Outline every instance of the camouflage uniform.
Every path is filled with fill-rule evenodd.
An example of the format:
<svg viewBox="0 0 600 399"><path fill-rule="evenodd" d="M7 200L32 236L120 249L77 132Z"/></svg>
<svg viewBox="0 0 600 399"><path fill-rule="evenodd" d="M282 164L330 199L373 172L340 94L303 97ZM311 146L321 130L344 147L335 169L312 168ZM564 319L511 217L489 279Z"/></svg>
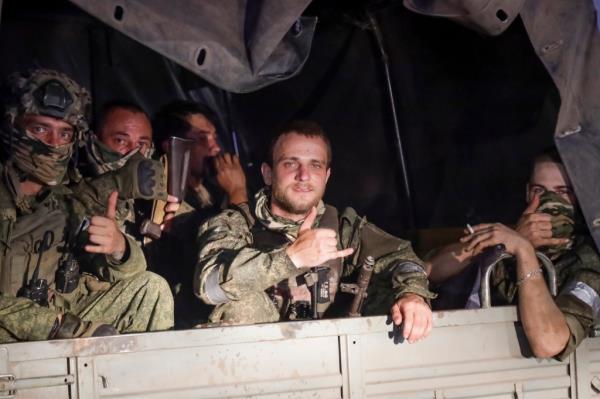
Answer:
<svg viewBox="0 0 600 399"><path fill-rule="evenodd" d="M217 305L210 317L211 322L243 324L280 321L283 313L264 291L284 280L306 273L307 269L297 269L285 252L287 245L296 238L301 224L272 215L269 209L269 194L264 190L258 193L255 210L256 225L270 232L276 232L282 236L285 244L268 248L257 246L254 233L243 210L228 209L208 221L200 228L198 240L200 251L194 282L195 292L205 303ZM355 248L353 255L343 260L342 279L353 279L359 266L367 255L375 256L376 262L367 302L363 314L386 314L396 299L407 293L415 293L426 298L432 298L433 294L427 288L427 278L420 261L414 253L409 242L391 236L357 215L353 209L347 207L338 217L338 239L340 248ZM325 212L325 205L321 202L318 208L318 215L314 227L318 227Z"/></svg>
<svg viewBox="0 0 600 399"><path fill-rule="evenodd" d="M199 228L206 220L219 214L222 210L223 197L218 191L218 187L211 184L202 187L207 196L201 195L191 188L186 189L185 199L181 204L171 222L169 232L163 232L160 240L156 240L144 246L144 251L148 261L148 268L164 277L170 284L175 299L175 329L191 328L207 321L212 308L201 301L194 295L193 287L194 271L198 256L199 248L196 238ZM206 198L212 198L207 203ZM208 194L210 192L216 193L214 195Z"/></svg>
<svg viewBox="0 0 600 399"><path fill-rule="evenodd" d="M592 240L588 235L575 234L577 225L573 206L569 204L557 194L548 191L540 199L540 206L537 212L544 212L553 215L553 238L572 238L571 243L566 246L542 249L543 252L553 259L557 274L557 283L558 293L555 302L566 318L571 334L568 344L562 353L557 356L562 359L568 357L589 333L600 314L600 258ZM513 258L497 264L491 278L492 298L493 305L518 304L518 288L516 284L516 266Z"/></svg>
<svg viewBox="0 0 600 399"><path fill-rule="evenodd" d="M84 273L74 291L66 295L55 291L54 281L59 262L68 250L69 233L75 231L84 216L103 213L108 194L103 190L119 178L109 175L95 188L93 182L82 182L71 189L62 184L73 145L57 146L47 145L14 124L16 116L26 113L48 115L72 123L80 138L81 129L86 128L85 121L81 116L88 101L86 92L63 75L53 71L38 70L29 75L16 75L17 83L10 85L21 103L7 105L7 123L0 133L3 142L13 150L0 168L0 342L48 339L59 315L68 313L78 315L82 320L99 321L111 324L121 332L136 332L167 329L173 326L173 302L166 282L159 277L145 271L145 261L141 250L130 237L126 237L127 250L121 262L109 256L87 254L80 250L74 251ZM54 115L36 110L35 88L45 85L47 91L66 89L74 102L68 114ZM39 277L48 281L48 306L41 306L29 299L17 296L22 287L30 280L39 261ZM37 196L27 196L20 192L20 181L30 175L45 185ZM51 238L49 247L41 255L36 244L48 233Z"/></svg>

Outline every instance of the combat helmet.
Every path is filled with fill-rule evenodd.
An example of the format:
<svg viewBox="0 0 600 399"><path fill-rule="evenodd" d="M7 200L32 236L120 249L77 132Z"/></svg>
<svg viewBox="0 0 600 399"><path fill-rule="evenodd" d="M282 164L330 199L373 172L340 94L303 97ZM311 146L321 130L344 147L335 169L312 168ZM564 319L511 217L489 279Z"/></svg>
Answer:
<svg viewBox="0 0 600 399"><path fill-rule="evenodd" d="M70 159L73 153L73 148L84 132L88 130L86 115L90 106L90 94L81 86L64 74L57 71L46 69L35 69L24 72L19 72L9 75L4 90L4 125L1 131L0 136L4 150L4 157L12 163L21 173L34 178L44 184L51 185L59 184L63 180ZM73 143L57 146L46 144L33 134L18 125L18 117L26 114L46 116L62 120L70 124L75 129L75 137Z"/></svg>

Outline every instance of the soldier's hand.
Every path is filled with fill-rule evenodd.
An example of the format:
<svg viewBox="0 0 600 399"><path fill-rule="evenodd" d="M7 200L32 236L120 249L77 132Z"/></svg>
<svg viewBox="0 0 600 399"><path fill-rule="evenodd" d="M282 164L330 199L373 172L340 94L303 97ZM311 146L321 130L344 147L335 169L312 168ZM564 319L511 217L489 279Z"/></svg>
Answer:
<svg viewBox="0 0 600 399"><path fill-rule="evenodd" d="M433 326L431 309L422 297L415 294L410 293L404 295L393 304L391 311L392 319L395 325L399 325L403 324L402 335L410 344L422 340L428 336Z"/></svg>
<svg viewBox="0 0 600 399"><path fill-rule="evenodd" d="M181 204L178 198L172 195L168 195L166 204L164 208L165 216L164 214L163 222L161 225L161 230L169 232L171 228L171 221L175 216Z"/></svg>
<svg viewBox="0 0 600 399"><path fill-rule="evenodd" d="M552 216L548 214L535 212L539 206L539 194L536 194L529 205L525 210L517 223L515 230L520 234L530 241L534 248L537 248L545 246L554 246L567 244L570 239L562 238L552 238Z"/></svg>
<svg viewBox="0 0 600 399"><path fill-rule="evenodd" d="M214 162L216 171L216 178L219 185L227 194L230 204L239 204L248 201L247 195L245 174L240 164L238 155L224 154L214 158Z"/></svg>
<svg viewBox="0 0 600 399"><path fill-rule="evenodd" d="M491 224L480 224L473 227L473 234L462 237L460 240L466 246L465 250L469 252L474 256L480 253L485 249L499 244L503 244L507 253L517 256L526 253L533 253L533 246L528 240L517 232L499 223Z"/></svg>
<svg viewBox="0 0 600 399"><path fill-rule="evenodd" d="M329 260L347 256L353 253L353 248L349 248L341 250L337 250L337 234L334 230L323 228L312 229L312 225L316 219L317 211L315 207L313 207L303 222L300 228L297 239L285 250L287 254L297 268L308 267L312 267L321 265Z"/></svg>
<svg viewBox="0 0 600 399"><path fill-rule="evenodd" d="M87 252L104 254L112 256L115 260L121 260L126 250L126 241L124 236L119 229L116 220L116 210L118 195L117 191L111 193L108 199L107 211L105 216L93 216L90 221L90 225L88 229L89 237L89 244L84 247Z"/></svg>

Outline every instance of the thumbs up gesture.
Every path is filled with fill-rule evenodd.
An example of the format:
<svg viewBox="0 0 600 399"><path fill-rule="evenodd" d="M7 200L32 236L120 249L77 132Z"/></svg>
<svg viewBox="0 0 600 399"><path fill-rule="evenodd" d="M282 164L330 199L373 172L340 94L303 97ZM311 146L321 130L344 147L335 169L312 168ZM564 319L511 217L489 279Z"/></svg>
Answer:
<svg viewBox="0 0 600 399"><path fill-rule="evenodd" d="M540 195L536 194L532 199L528 207L527 207L517 223L515 230L530 241L534 248L538 248L544 246L554 246L568 243L570 239L560 238L552 238L552 216L545 213L536 212L537 209L540 203Z"/></svg>
<svg viewBox="0 0 600 399"><path fill-rule="evenodd" d="M317 216L317 211L314 206L306 217L301 226L297 238L286 250L287 254L297 268L310 267L321 265L329 260L347 256L353 253L353 248L349 248L341 250L337 250L337 233L333 230L325 228L311 228Z"/></svg>
<svg viewBox="0 0 600 399"><path fill-rule="evenodd" d="M118 195L116 191L111 193L108 199L108 204L105 216L93 216L90 221L90 225L88 229L89 237L89 244L85 246L85 250L90 253L98 253L112 256L116 260L121 260L125 253L126 249L126 241L124 236L119 229L116 222L116 210Z"/></svg>

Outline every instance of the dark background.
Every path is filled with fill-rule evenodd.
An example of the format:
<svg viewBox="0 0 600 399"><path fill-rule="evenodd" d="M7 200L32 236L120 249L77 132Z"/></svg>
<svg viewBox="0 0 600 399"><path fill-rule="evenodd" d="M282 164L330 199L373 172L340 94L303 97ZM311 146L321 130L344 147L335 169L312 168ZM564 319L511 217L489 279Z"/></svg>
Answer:
<svg viewBox="0 0 600 399"><path fill-rule="evenodd" d="M485 37L444 20L419 16L404 9L400 1L314 1L304 14L320 17L310 56L302 71L295 77L250 94L230 94L212 86L168 60L94 19L66 1L5 0L0 23L0 75L31 66L55 68L67 73L92 91L95 112L107 101L118 98L137 102L151 114L164 104L176 98L200 98L218 110L222 118L221 137L225 147L231 149L231 131L238 133L242 156L255 187L260 187L258 168L269 134L283 123L294 118L316 119L331 136L333 147L332 173L325 201L340 207L350 205L390 232L403 234L410 224L395 151L394 132L380 54L364 13L368 7L379 22L389 58L413 201L416 228L463 226L465 222L496 221L513 224L524 208L525 186L532 157L551 144L559 101L557 91L532 48L520 18L500 37Z"/></svg>

